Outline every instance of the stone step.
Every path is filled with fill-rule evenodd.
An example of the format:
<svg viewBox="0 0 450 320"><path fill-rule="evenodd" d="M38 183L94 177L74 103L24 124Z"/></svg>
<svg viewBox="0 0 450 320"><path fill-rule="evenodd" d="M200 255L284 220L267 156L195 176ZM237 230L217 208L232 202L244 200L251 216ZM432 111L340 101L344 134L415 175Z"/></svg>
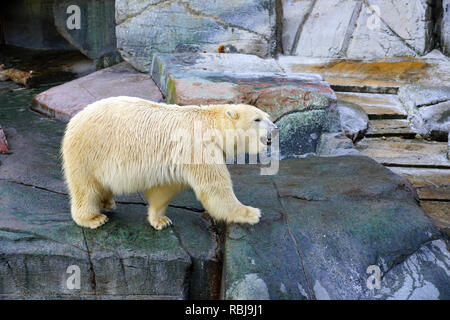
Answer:
<svg viewBox="0 0 450 320"><path fill-rule="evenodd" d="M291 72L314 73L319 74L335 89L341 91L383 93L390 93L395 94L400 87L411 84L415 84L428 85L432 86L450 82L450 60L437 50L435 50L429 54L421 58L407 57L387 58L359 60L355 59L317 58L313 58L290 56L280 56L278 60L279 65L287 72Z"/></svg>
<svg viewBox="0 0 450 320"><path fill-rule="evenodd" d="M420 200L448 200L450 203L450 170L448 169L408 168L400 167L390 167L390 170L407 178L417 189Z"/></svg>
<svg viewBox="0 0 450 320"><path fill-rule="evenodd" d="M396 167L394 166L388 168L394 172L407 178L416 188L431 187L437 187L446 186L450 184L450 170L444 169L415 168Z"/></svg>
<svg viewBox="0 0 450 320"><path fill-rule="evenodd" d="M396 95L390 94L357 93L343 92L337 92L336 95L339 102L353 103L358 105L365 110L370 119L407 119L407 112L404 110L400 101Z"/></svg>
<svg viewBox="0 0 450 320"><path fill-rule="evenodd" d="M387 166L408 167L437 168L450 168L450 162L447 158L447 143L444 143L432 141L404 139L397 137L391 137L387 139L379 138L366 138L359 142L356 147L361 153L372 158L378 162Z"/></svg>
<svg viewBox="0 0 450 320"><path fill-rule="evenodd" d="M434 201L421 201L420 203L423 208L427 214L431 217L434 222L436 226L445 232L450 236L450 202Z"/></svg>
<svg viewBox="0 0 450 320"><path fill-rule="evenodd" d="M399 120L395 119L388 119L386 120L371 120L369 123L369 128L365 136L368 137L383 137L398 136L406 138L413 138L417 134L410 129L410 124L408 120L400 119Z"/></svg>

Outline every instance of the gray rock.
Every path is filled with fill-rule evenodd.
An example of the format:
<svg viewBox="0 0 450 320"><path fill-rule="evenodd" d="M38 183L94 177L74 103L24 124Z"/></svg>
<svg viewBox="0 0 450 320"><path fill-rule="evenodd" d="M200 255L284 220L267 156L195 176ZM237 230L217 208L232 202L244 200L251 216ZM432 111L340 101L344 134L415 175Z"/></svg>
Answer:
<svg viewBox="0 0 450 320"><path fill-rule="evenodd" d="M283 45L284 53L294 55L310 57L328 57L371 58L424 55L431 50L433 41L432 32L431 5L425 0L404 1L382 0L369 0L365 1L349 0L315 0L301 1L283 0ZM320 34L316 31L320 29Z"/></svg>
<svg viewBox="0 0 450 320"><path fill-rule="evenodd" d="M100 60L96 63L98 67L104 67L108 66L108 60L110 60L116 51L115 18L115 11L114 0L99 1L91 0L64 0L62 1L54 1L53 5L54 23L59 33L71 44L88 57L94 60ZM67 21L70 15L67 12L68 7L72 5L77 5L80 9L80 28L71 30L67 26ZM120 62L117 56L112 60L116 63ZM109 63L113 63L113 61L109 61Z"/></svg>
<svg viewBox="0 0 450 320"><path fill-rule="evenodd" d="M337 127L331 128L330 127L333 117L333 106L328 110L315 110L291 113L286 115L279 119L276 123L279 129L280 151L282 158L290 158L304 155L310 153L315 153L318 151L318 147L321 137L324 132L337 132ZM334 120L335 124L337 124L339 120Z"/></svg>
<svg viewBox="0 0 450 320"><path fill-rule="evenodd" d="M354 142L364 137L369 125L369 119L367 113L359 106L355 104L349 103L338 103L338 110L340 115L340 119L342 128L347 136Z"/></svg>
<svg viewBox="0 0 450 320"><path fill-rule="evenodd" d="M428 53L432 49L433 41L432 33L433 29L432 16L432 7L427 0L402 1L386 0L367 0L363 5L348 47L347 56L353 58L367 58L386 57L409 56L422 56ZM367 6L368 3L371 7Z"/></svg>
<svg viewBox="0 0 450 320"><path fill-rule="evenodd" d="M261 208L263 215L260 223L252 227L233 225L228 228L225 241L224 267L222 297L226 299L236 299L242 297L255 297L275 299L358 299L413 298L447 299L450 293L449 252L440 233L417 202L414 189L406 179L396 175L370 158L358 156L345 156L324 158L310 157L305 159L281 161L279 174L272 177L260 177L258 168L233 167L231 171L237 197L243 202ZM367 269L371 266L378 266L381 277L381 290L371 290L367 285L368 276ZM410 279L421 279L412 285ZM249 279L255 280L250 286Z"/></svg>
<svg viewBox="0 0 450 320"><path fill-rule="evenodd" d="M197 1L184 1L180 0L160 1L153 0L145 1L133 1L117 0L116 5L116 24L117 46L123 58L140 71L149 72L153 54L157 52L168 53L172 52L180 45L195 45L202 51L216 53L221 45L232 45L239 53L247 53L265 57L274 51L275 13L275 0L265 0Z"/></svg>
<svg viewBox="0 0 450 320"><path fill-rule="evenodd" d="M321 136L316 152L317 155L322 157L329 156L357 155L360 155L360 152L354 149L354 145L352 140L348 138L345 134L341 133L326 133Z"/></svg>
<svg viewBox="0 0 450 320"><path fill-rule="evenodd" d="M435 300L437 299L446 300L450 299L448 288L444 287L445 279L450 278L450 255L448 250L449 244L445 239L440 239L428 243L424 245L402 263L397 265L384 275L382 282L384 284L375 297L379 298L393 300Z"/></svg>
<svg viewBox="0 0 450 320"><path fill-rule="evenodd" d="M408 113L408 119L410 120L414 130L419 134L428 139L432 139L440 141L447 141L450 128L450 87L412 86L406 86L399 89L399 97Z"/></svg>
<svg viewBox="0 0 450 320"><path fill-rule="evenodd" d="M260 166L230 166L236 196L245 204L260 208L263 213L261 222L254 226L242 225L218 226L208 218L192 192L182 192L171 204L167 212L175 227L158 232L153 230L146 220L145 202L137 195L126 199L119 198L117 210L108 214L110 221L98 230L80 229L71 220L67 193L61 178L59 148L64 125L29 112L25 107L38 91L24 90L16 93L7 93L0 96L2 126L10 139L12 154L0 155L0 298L33 299L57 298L68 299L150 299L217 298L221 287L221 297L227 299L360 299L418 298L448 299L450 293L448 244L418 204L414 190L408 181L367 157L351 156L301 159L281 161L279 172L273 176L260 176ZM367 267L377 265L382 273L381 289L373 291L367 288ZM80 289L71 290L67 285L70 275L67 268L72 265L80 267ZM225 237L222 263L220 235Z"/></svg>

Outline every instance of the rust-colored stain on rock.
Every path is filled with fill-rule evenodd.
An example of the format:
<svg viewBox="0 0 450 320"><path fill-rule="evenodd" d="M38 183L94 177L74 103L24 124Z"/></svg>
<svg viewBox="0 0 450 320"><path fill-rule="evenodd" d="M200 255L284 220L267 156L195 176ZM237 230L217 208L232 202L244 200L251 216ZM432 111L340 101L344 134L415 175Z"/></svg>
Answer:
<svg viewBox="0 0 450 320"><path fill-rule="evenodd" d="M350 60L334 61L321 64L309 64L296 65L293 69L297 72L313 72L328 76L344 76L344 75L366 79L382 79L412 81L419 79L426 76L426 71L429 66L427 63L421 60L413 58L404 58L400 61L373 61L367 62L355 60Z"/></svg>

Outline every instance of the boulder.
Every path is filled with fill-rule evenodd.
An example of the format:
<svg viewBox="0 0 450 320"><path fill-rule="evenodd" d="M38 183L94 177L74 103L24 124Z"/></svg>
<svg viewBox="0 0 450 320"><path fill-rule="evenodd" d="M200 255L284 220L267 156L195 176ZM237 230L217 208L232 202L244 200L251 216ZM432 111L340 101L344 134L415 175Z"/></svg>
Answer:
<svg viewBox="0 0 450 320"><path fill-rule="evenodd" d="M342 102L338 104L338 110L340 115L340 119L342 128L347 136L355 142L363 138L368 129L369 125L369 118L366 112L357 104Z"/></svg>
<svg viewBox="0 0 450 320"><path fill-rule="evenodd" d="M280 148L282 157L290 157L315 152L322 132L340 132L339 116L336 109L336 97L329 85L318 76L313 74L291 73L284 73L275 60L271 59L262 59L254 55L231 54L214 54L181 53L177 54L158 54L153 58L152 77L165 96L167 103L173 103L181 105L199 105L227 103L246 103L257 107L269 113L280 129Z"/></svg>
<svg viewBox="0 0 450 320"><path fill-rule="evenodd" d="M73 116L91 103L104 98L119 96L130 96L137 97L158 102L163 99L159 90L155 85L150 75L140 73L134 70L128 63L124 62L114 66L98 71L77 79L49 89L35 96L32 102L32 109L53 118L64 121L68 121Z"/></svg>
<svg viewBox="0 0 450 320"><path fill-rule="evenodd" d="M410 120L414 130L419 134L426 138L441 141L447 141L450 128L450 87L422 86L408 86L404 87L399 90L399 97L408 113L408 119Z"/></svg>
<svg viewBox="0 0 450 320"><path fill-rule="evenodd" d="M184 1L180 0L172 1L139 1L117 0L116 5L116 24L117 46L123 59L142 72L150 72L153 54L157 52L166 53L172 52L180 45L191 45L201 52L218 52L220 46L230 46L232 51L253 54L263 57L269 56L275 49L274 35L275 31L275 0L232 0Z"/></svg>
<svg viewBox="0 0 450 320"><path fill-rule="evenodd" d="M397 298L448 299L450 293L448 244L417 202L414 189L408 181L367 157L358 156L320 157L281 161L278 174L271 177L261 177L257 167L241 166L231 169L237 197L243 202L261 208L263 214L261 222L254 226L231 225L227 230L224 247L224 264L222 290L223 299L380 299ZM367 284L374 269L379 271L381 286L372 290Z"/></svg>
<svg viewBox="0 0 450 320"><path fill-rule="evenodd" d="M371 58L424 55L431 50L433 42L432 6L425 0L404 1L382 0L359 1L355 0L316 0L301 1L283 0L283 50L284 54L312 57L326 57ZM317 32L320 28L321 32Z"/></svg>

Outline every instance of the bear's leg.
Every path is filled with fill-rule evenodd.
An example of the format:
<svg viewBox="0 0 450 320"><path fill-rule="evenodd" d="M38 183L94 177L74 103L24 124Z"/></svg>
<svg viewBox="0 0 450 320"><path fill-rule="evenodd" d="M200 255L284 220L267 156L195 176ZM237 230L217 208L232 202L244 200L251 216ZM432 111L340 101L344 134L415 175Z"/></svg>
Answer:
<svg viewBox="0 0 450 320"><path fill-rule="evenodd" d="M114 195L110 189L106 188L104 188L100 198L100 208L103 210L110 211L108 210L113 210L117 207L116 206L114 199Z"/></svg>
<svg viewBox="0 0 450 320"><path fill-rule="evenodd" d="M182 186L178 185L168 185L166 186L160 186L154 187L145 191L145 196L149 203L148 218L149 223L157 230L161 230L171 225L172 223L170 219L165 216L165 212L168 205L175 195L179 193L183 188Z"/></svg>
<svg viewBox="0 0 450 320"><path fill-rule="evenodd" d="M193 188L197 197L201 202L204 207L209 213L213 217L219 220L223 220L229 223L245 223L254 224L258 223L261 215L261 213L259 209L243 205L236 197L232 189L231 184L227 185L229 183L224 183L219 185L209 185L206 189L205 187L199 188L195 187Z"/></svg>
<svg viewBox="0 0 450 320"><path fill-rule="evenodd" d="M78 184L71 181L68 185L71 197L71 211L73 220L80 226L95 229L106 223L108 219L106 215L100 213L100 204L102 197L102 189L99 184L91 179L78 179L78 181L83 183Z"/></svg>

